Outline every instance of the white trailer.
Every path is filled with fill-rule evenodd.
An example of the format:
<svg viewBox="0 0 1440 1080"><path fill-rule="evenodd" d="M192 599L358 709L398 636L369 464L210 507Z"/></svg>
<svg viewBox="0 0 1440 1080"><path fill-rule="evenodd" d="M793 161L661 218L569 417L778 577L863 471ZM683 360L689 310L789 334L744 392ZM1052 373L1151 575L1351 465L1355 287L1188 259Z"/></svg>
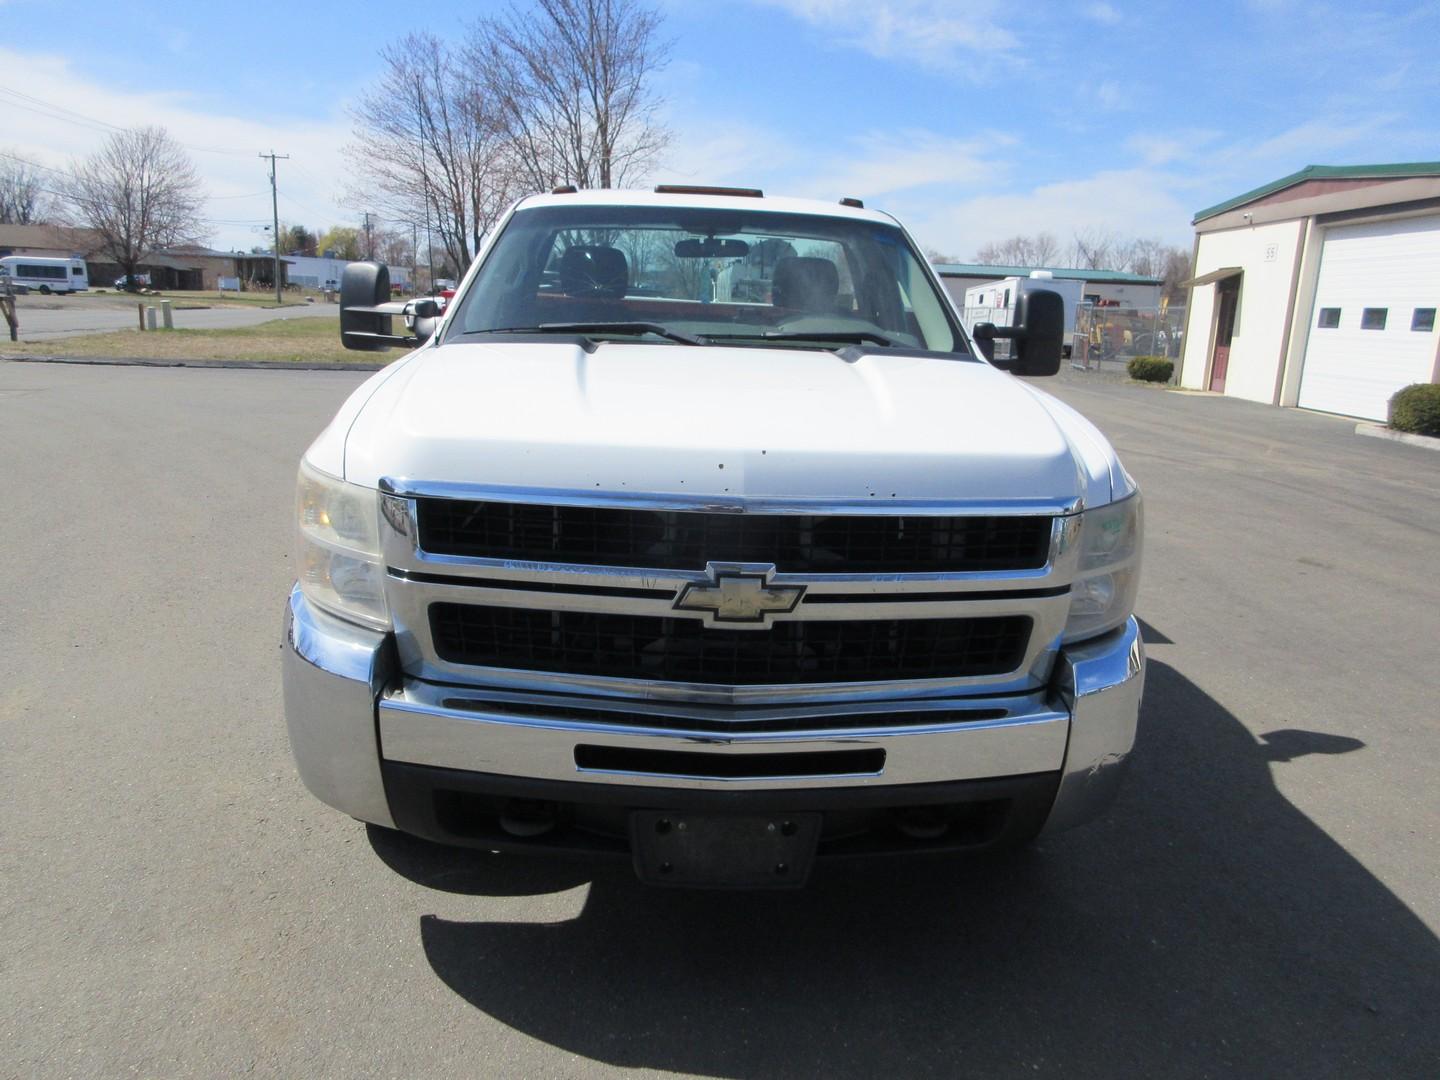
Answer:
<svg viewBox="0 0 1440 1080"><path fill-rule="evenodd" d="M1079 280L1054 278L1049 271L1036 270L1027 277L1008 277L971 286L965 293L963 316L967 329L972 329L976 324L988 322L1000 327L1012 326L1017 300L1022 293L1041 289L1055 292L1060 295L1064 303L1066 335L1074 335L1077 313L1081 301L1085 283Z"/></svg>

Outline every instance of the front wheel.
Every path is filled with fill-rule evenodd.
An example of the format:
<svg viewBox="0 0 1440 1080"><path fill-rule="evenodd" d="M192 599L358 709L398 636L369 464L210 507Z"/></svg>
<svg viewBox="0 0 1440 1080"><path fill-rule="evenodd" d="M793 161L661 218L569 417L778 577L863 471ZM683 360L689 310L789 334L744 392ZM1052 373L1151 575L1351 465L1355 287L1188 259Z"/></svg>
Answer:
<svg viewBox="0 0 1440 1080"><path fill-rule="evenodd" d="M52 292L48 285L41 285L38 290L40 294L44 295L48 295Z"/></svg>

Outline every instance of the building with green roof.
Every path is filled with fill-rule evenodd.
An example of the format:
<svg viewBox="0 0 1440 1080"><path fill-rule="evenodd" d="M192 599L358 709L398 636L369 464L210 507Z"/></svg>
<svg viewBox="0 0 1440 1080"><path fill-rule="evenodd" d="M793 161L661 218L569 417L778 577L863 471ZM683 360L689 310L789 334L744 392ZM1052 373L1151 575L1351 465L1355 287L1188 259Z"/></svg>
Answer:
<svg viewBox="0 0 1440 1080"><path fill-rule="evenodd" d="M1440 302L1440 161L1348 166L1313 165L1197 212L1193 219L1196 236L1180 374L1181 385L1264 402L1379 420L1387 419L1389 396L1410 383L1440 381L1440 334L1435 318Z"/></svg>

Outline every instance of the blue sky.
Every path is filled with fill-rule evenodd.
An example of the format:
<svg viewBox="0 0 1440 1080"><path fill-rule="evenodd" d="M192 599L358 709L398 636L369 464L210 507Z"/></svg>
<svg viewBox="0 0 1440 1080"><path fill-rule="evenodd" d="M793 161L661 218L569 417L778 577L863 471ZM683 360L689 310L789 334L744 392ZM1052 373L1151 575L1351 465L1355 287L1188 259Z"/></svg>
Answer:
<svg viewBox="0 0 1440 1080"><path fill-rule="evenodd" d="M988 0L660 0L674 54L657 81L675 140L653 179L756 185L774 193L833 198L851 194L899 215L924 244L959 257L1013 233L1049 229L1065 244L1075 230L1104 229L1189 245L1192 212L1312 163L1331 164L1440 159L1440 66L1434 62L1440 4L1346 5L1263 0L1247 3L993 3ZM0 109L0 146L57 168L101 142L105 124L162 123L188 145L212 195L206 207L212 243L226 247L263 243L270 195L261 149L291 154L280 164L281 218L315 227L356 220L360 208L337 204L349 171L341 151L349 136L348 104L376 75L376 49L411 26L443 33L498 6L488 3L420 7L379 3L117 4L0 0L0 92Z"/></svg>

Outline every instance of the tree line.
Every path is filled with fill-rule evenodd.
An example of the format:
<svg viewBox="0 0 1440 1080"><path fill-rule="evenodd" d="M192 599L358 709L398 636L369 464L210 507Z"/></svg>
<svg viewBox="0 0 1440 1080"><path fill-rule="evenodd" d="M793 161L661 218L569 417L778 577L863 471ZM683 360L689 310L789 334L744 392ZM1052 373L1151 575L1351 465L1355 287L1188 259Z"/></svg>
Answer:
<svg viewBox="0 0 1440 1080"><path fill-rule="evenodd" d="M1191 276L1191 252L1183 247L1166 245L1154 238L1126 237L1112 229L1091 228L1074 232L1069 245L1063 245L1052 232L1043 231L1030 235L1016 235L1002 241L986 243L975 252L972 262L988 266L1055 267L1120 271L1161 279L1163 294L1173 302L1186 294L1184 284ZM932 262L942 263L962 261L931 249L926 250Z"/></svg>

